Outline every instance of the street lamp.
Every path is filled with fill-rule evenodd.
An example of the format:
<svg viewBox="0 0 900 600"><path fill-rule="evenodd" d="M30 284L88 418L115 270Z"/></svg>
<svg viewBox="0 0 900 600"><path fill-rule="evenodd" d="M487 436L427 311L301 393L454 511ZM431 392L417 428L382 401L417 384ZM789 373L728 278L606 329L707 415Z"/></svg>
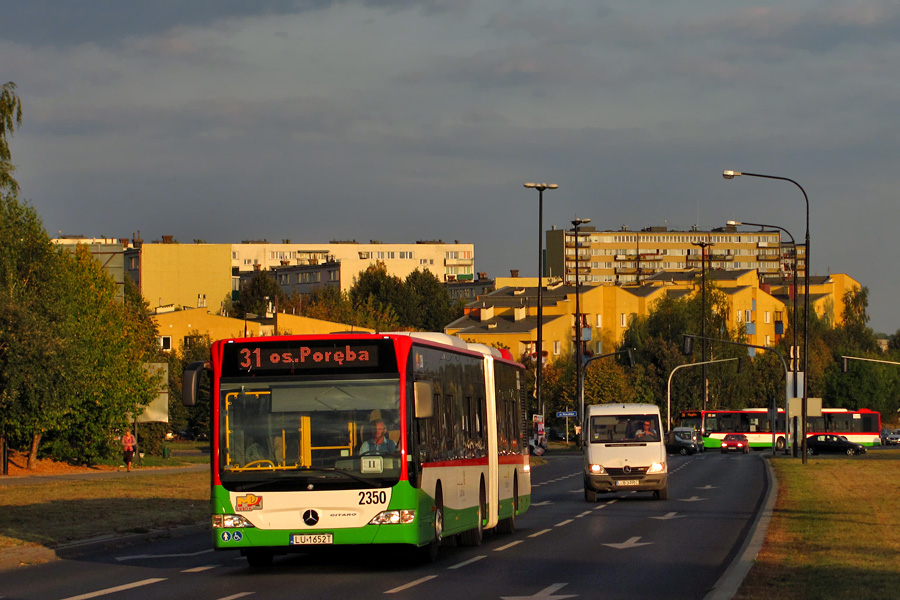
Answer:
<svg viewBox="0 0 900 600"><path fill-rule="evenodd" d="M691 245L697 246L701 248L701 340L701 360L706 361L706 344L705 340L706 332L706 257L707 248L716 245L708 241L701 241L699 242L691 242ZM703 409L706 410L708 403L708 389L707 362L702 362L703 367L702 371L703 387Z"/></svg>
<svg viewBox="0 0 900 600"><path fill-rule="evenodd" d="M757 223L742 221L727 221L727 226L756 226L765 229L765 228L778 229L788 235L794 248L793 287L793 313L791 325L793 333L793 341L792 358L797 352L797 262L796 242L791 233L785 228L775 225ZM793 397L798 397L798 384L797 377L799 362L799 357L794 357L792 361L793 383Z"/></svg>
<svg viewBox="0 0 900 600"><path fill-rule="evenodd" d="M582 326L580 312L580 279L579 256L579 226L591 222L590 218L579 219L577 218L571 222L574 228L575 256L575 323L576 345L575 365L576 371L576 394L579 401L579 406L583 406L583 397L584 389L581 375L583 350L582 347ZM579 419L583 418L583 415L579 415Z"/></svg>
<svg viewBox="0 0 900 600"><path fill-rule="evenodd" d="M543 363L542 336L543 313L542 302L543 254L543 227L542 223L543 201L542 197L544 190L559 188L557 184L537 183L525 183L523 187L537 189L539 193L539 249L538 272L537 307L537 341L536 352L537 356L536 375L536 380L537 404L540 410L542 417L544 416L544 408L542 400L542 361Z"/></svg>
<svg viewBox="0 0 900 600"><path fill-rule="evenodd" d="M809 284L810 270L810 245L809 222L809 200L804 188L797 182L789 178L762 174L725 170L722 175L727 181L739 176L746 176L786 181L798 187L803 194L806 205L805 259L805 291L804 340L804 376L803 393L801 406L802 456L803 465L807 463L807 416L808 402L809 332L810 298Z"/></svg>

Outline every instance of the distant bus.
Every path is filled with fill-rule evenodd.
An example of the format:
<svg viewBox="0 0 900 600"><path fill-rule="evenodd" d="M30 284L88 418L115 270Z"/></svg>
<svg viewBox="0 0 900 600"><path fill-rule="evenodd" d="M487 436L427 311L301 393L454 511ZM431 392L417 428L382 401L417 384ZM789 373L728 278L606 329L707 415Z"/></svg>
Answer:
<svg viewBox="0 0 900 600"><path fill-rule="evenodd" d="M773 440L778 451L783 451L790 438L785 427L784 409L779 409L773 426L768 409L761 408L738 410L701 410L681 411L679 415L679 424L683 427L692 427L700 431L706 449L718 449L722 438L728 433L741 433L747 435L751 447L757 449L772 448ZM822 408L822 417L807 417L807 436L823 433L831 433L845 436L851 441L868 446L879 445L881 428L880 413L867 409L853 410L834 408Z"/></svg>
<svg viewBox="0 0 900 600"><path fill-rule="evenodd" d="M231 339L214 342L209 363L194 363L185 370L183 401L188 406L197 402L199 373L207 369L211 375L211 445L213 542L216 549L239 549L253 567L269 564L275 554L339 545L393 544L408 547L423 558L433 560L444 536L457 535L460 544L479 545L485 529L514 532L516 519L529 508L531 485L525 418L524 368L506 352L438 333L352 334Z"/></svg>

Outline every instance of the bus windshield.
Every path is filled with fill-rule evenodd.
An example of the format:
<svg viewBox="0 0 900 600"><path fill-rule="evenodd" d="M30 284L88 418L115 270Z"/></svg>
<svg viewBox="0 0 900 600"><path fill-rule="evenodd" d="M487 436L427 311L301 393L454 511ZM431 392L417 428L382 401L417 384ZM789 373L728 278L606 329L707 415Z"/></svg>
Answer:
<svg viewBox="0 0 900 600"><path fill-rule="evenodd" d="M399 377L305 379L281 377L275 378L258 378L221 383L219 396L220 472L223 485L241 490L255 489L252 484L270 485L270 489L282 489L299 485L333 489L356 487L361 483L375 487L395 484L400 476L400 460Z"/></svg>

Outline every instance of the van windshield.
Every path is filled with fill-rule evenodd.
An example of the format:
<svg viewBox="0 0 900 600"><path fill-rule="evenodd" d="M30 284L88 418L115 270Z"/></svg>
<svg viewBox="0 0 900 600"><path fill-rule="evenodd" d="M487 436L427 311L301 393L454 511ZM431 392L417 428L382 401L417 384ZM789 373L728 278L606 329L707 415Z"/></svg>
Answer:
<svg viewBox="0 0 900 600"><path fill-rule="evenodd" d="M604 415L592 416L590 422L590 443L641 442L660 442L658 415L634 414L620 414L618 415Z"/></svg>

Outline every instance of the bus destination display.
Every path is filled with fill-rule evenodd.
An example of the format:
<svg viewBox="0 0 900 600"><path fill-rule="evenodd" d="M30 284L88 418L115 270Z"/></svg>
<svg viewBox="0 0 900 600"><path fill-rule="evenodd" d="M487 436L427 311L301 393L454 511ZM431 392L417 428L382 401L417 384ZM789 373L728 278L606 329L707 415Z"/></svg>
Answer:
<svg viewBox="0 0 900 600"><path fill-rule="evenodd" d="M250 345L230 345L226 347L224 358L226 370L246 373L279 371L332 370L354 369L379 366L379 345L345 343L341 344L319 345L261 343Z"/></svg>

